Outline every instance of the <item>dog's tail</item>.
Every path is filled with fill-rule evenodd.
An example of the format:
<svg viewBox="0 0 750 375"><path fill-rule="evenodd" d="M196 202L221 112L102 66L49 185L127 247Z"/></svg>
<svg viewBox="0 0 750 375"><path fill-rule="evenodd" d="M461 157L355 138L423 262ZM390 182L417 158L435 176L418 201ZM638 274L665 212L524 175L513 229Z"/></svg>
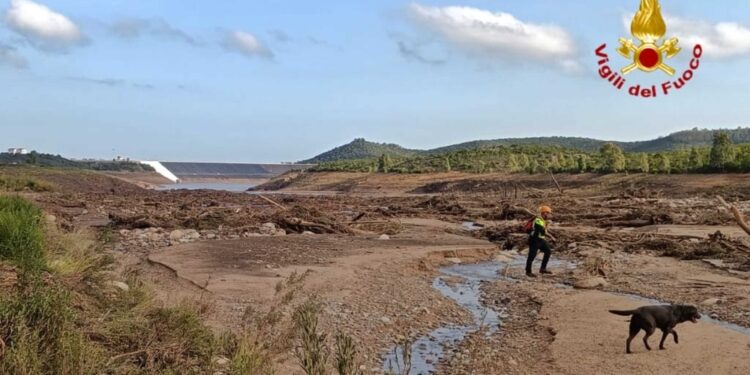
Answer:
<svg viewBox="0 0 750 375"><path fill-rule="evenodd" d="M635 312L635 310L620 311L621 310L609 310L609 312L616 315L625 316L630 316L634 314Z"/></svg>

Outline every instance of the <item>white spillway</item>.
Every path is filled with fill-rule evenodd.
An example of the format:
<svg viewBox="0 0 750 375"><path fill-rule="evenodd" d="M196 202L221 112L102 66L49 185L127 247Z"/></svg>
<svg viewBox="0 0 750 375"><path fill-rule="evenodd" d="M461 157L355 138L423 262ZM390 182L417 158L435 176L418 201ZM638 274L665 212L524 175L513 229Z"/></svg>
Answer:
<svg viewBox="0 0 750 375"><path fill-rule="evenodd" d="M162 162L154 161L141 161L140 163L147 165L151 167L158 173L164 177L175 183L179 182L179 178L175 175L169 170L160 163Z"/></svg>

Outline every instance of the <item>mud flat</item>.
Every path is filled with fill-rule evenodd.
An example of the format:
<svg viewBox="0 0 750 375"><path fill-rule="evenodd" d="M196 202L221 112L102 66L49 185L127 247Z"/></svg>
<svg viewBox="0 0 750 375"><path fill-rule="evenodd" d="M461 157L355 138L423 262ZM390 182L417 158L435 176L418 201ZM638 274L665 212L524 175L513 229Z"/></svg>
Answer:
<svg viewBox="0 0 750 375"><path fill-rule="evenodd" d="M92 226L108 238L107 252L115 261L114 272L142 277L165 304L175 304L185 299L198 299L212 306L207 320L216 331L241 329L250 315L280 309L281 324L289 324L296 306L311 298L318 302L321 331L329 334L346 333L355 340L365 373L380 374L389 363L402 364L392 354L402 342L411 342L413 373L490 374L558 373L565 374L676 373L749 374L750 341L744 328L750 328L750 237L736 229L732 217L718 207L714 197L719 192L744 212L750 212L750 180L739 175L701 176L559 176L564 196L543 176L442 174L430 175L310 174L273 193L252 194L211 191L152 191L107 176L33 169L33 177L55 184L55 191L25 194L45 210L49 221L69 232ZM638 295L666 303L695 305L713 321L680 325L681 344L668 343L666 351L647 352L636 343L632 357L623 353L628 323L606 311L613 308L625 309L649 303L622 294ZM554 276L526 280L522 268L526 237L517 231L528 210L547 203L555 208ZM299 374L293 341L273 353L280 374ZM282 307L280 290L294 275L304 275L294 293Z"/></svg>

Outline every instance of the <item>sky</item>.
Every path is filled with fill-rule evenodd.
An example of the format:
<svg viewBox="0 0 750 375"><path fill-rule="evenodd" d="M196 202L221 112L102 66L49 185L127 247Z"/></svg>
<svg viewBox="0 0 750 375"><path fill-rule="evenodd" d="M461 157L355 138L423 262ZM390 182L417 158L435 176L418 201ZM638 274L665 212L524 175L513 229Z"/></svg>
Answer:
<svg viewBox="0 0 750 375"><path fill-rule="evenodd" d="M76 158L112 158L117 155L143 160L182 161L283 162L305 159L359 137L424 149L479 139L546 136L581 136L624 141L649 139L683 129L750 126L750 1L660 0L669 36L679 37L683 52L667 62L681 74L688 67L693 44L700 43L705 51L691 81L682 89L662 98L642 99L617 90L599 77L595 48L606 42L612 68L618 70L630 62L615 53L619 37L631 38L629 24L640 0L450 0L360 0L356 1L258 0L0 0L0 148L21 147ZM659 84L669 79L663 72L628 74L628 83Z"/></svg>

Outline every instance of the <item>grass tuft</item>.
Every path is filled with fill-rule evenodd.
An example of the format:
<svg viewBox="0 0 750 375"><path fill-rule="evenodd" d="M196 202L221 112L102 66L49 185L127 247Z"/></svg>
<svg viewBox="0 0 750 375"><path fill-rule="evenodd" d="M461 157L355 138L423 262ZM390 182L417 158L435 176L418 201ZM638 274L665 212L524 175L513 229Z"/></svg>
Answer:
<svg viewBox="0 0 750 375"><path fill-rule="evenodd" d="M0 196L0 260L7 260L17 265L25 272L39 273L45 266L44 253L44 234L42 230L42 211L26 200L17 196Z"/></svg>

